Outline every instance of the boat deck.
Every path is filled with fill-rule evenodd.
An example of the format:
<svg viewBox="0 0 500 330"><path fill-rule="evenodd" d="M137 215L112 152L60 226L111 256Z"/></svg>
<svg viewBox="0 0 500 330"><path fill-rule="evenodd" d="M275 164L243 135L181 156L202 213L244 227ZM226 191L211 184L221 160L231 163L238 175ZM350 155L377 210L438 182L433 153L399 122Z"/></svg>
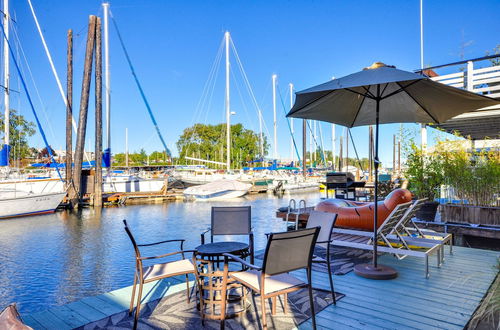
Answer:
<svg viewBox="0 0 500 330"><path fill-rule="evenodd" d="M500 252L459 247L454 247L454 254L450 255L446 249L446 260L442 268L437 268L435 261L431 263L429 280L424 278L424 261L420 258L407 258L401 261L389 255L380 256L380 263L395 267L399 273L398 279L386 281L377 281L358 277L352 272L345 275L334 276L335 289L346 295L336 306L331 305L317 314L318 328L331 329L374 329L378 328L393 329L461 329L466 325L499 272L498 268ZM26 323L35 329L69 329L78 327L128 309L131 287L126 287L121 289L56 307L44 311L22 316ZM144 301L151 301L186 289L182 277L146 284ZM313 272L313 284L318 287L328 289L327 273ZM311 327L310 319L298 327L306 329ZM303 271L296 274L306 279Z"/></svg>

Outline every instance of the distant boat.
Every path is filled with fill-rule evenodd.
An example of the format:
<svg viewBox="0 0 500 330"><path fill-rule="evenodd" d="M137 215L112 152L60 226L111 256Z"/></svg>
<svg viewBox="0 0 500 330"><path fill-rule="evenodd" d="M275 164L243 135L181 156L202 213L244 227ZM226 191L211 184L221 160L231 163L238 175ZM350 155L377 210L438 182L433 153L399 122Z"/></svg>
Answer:
<svg viewBox="0 0 500 330"><path fill-rule="evenodd" d="M240 197L247 194L252 185L247 183L242 183L238 181L232 180L220 180L201 185L188 188L184 190L183 194L188 198L199 200L218 200L236 198Z"/></svg>
<svg viewBox="0 0 500 330"><path fill-rule="evenodd" d="M26 192L13 191L11 192L2 192L0 196L0 218L5 218L51 213L55 211L62 199L66 196L66 192L44 193L39 194Z"/></svg>
<svg viewBox="0 0 500 330"><path fill-rule="evenodd" d="M135 192L156 192L160 191L164 189L167 183L165 178L142 178L138 176L134 175L115 175L111 176L107 176L103 178L102 191L108 193Z"/></svg>

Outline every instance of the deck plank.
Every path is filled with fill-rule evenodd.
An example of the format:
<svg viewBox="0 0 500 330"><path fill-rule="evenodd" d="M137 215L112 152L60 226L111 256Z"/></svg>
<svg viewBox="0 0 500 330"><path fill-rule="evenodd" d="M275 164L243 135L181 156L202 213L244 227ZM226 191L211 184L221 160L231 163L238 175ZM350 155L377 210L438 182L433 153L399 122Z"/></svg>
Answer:
<svg viewBox="0 0 500 330"><path fill-rule="evenodd" d="M335 289L347 295L335 305L330 305L317 314L318 329L378 329L382 328L395 329L457 329L465 326L484 296L498 273L497 265L500 256L500 252L458 247L454 247L454 254L450 255L445 249L445 263L437 268L435 255L430 257L430 279L424 278L424 259L411 257L399 260L389 255L379 257L380 263L394 267L399 273L398 278L390 281L374 281L356 276L353 272L343 275L334 275ZM68 329L83 322L96 320L128 309L132 287L130 286L92 297L88 297L73 303L25 316L26 322L36 329ZM186 290L185 278L178 277L145 285L143 303L155 300L174 293ZM313 271L313 286L329 290L328 273ZM308 319L298 329L309 329L313 323ZM298 277L305 280L305 272L293 272ZM194 286L191 280L190 287Z"/></svg>

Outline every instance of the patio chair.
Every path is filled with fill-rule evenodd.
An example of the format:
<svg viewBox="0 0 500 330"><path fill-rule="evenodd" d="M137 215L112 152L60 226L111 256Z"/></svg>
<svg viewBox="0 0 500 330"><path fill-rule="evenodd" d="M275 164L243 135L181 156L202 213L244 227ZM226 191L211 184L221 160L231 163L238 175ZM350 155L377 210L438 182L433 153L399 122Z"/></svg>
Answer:
<svg viewBox="0 0 500 330"><path fill-rule="evenodd" d="M333 229L337 216L337 214L327 212L315 211L311 211L307 223L306 228L310 228L319 227L321 228L317 238L316 246L321 248L326 249L326 259L314 254L313 255L312 263L324 263L327 265L331 291L333 302L336 305L336 301L331 268L331 259L330 252Z"/></svg>
<svg viewBox="0 0 500 330"><path fill-rule="evenodd" d="M254 237L251 225L251 206L237 206L235 207L212 207L211 214L211 227L201 234L201 244L205 244L205 234L210 233L210 242L214 242L214 236L223 235L244 235L249 237L249 246L250 262L254 264Z"/></svg>
<svg viewBox="0 0 500 330"><path fill-rule="evenodd" d="M442 264L444 261L444 247L447 243L449 246L449 253L453 255L453 238L451 233L442 233L427 229L419 228L413 219L426 200L427 199L421 199L414 202L402 218L389 233L389 237L398 236L404 236L400 239L410 240L408 239L414 240L418 244L419 242L436 243L440 244L441 249L440 254Z"/></svg>
<svg viewBox="0 0 500 330"><path fill-rule="evenodd" d="M226 261L224 267L224 279L228 276L248 288L254 293L260 294L261 300L262 325L265 330L267 328L266 313L266 299L272 298L272 307L271 312L274 316L276 312L276 297L280 295L284 295L284 310L286 313L287 303L287 294L301 289L307 287L309 291L309 296L313 328L316 328L316 324L312 291L311 278L311 267L313 252L321 228L316 227L306 229L270 234L265 253L262 268L247 262L237 256L230 254L224 254ZM251 270L228 273L228 258L234 261L237 261ZM307 283L288 273L300 269L306 269L307 277ZM226 298L226 292L224 289L221 297L223 302ZM222 311L225 311L225 305L222 305Z"/></svg>
<svg viewBox="0 0 500 330"><path fill-rule="evenodd" d="M136 241L129 228L125 219L123 221L126 231L133 245L135 252L135 272L129 311L129 315L131 315L135 304L136 308L134 322L134 329L136 329L140 311L143 286L144 284L162 279L181 275L185 275L187 288L187 301L190 302L190 291L188 274L195 274L195 269L191 261L184 256L185 253L194 252L191 250L183 250L184 239L176 239L144 244L137 244ZM143 257L139 248L153 246L166 243L171 243L174 242L180 242L180 250L173 252L156 256ZM160 263L145 267L143 265L143 261L148 260L160 259L178 254L182 255L182 260ZM137 299L135 299L136 285L139 285Z"/></svg>
<svg viewBox="0 0 500 330"><path fill-rule="evenodd" d="M425 258L425 277L429 278L429 256L433 253L437 253L437 266L441 267L441 244L438 242L432 242L425 240L419 240L406 236L392 234L395 228L400 222L412 204L413 203L409 202L408 203L400 204L394 209L377 231L376 239L377 249L380 252L393 254L400 260L410 256L420 257ZM372 251L374 244L372 232L337 228L333 228L332 245L361 249Z"/></svg>

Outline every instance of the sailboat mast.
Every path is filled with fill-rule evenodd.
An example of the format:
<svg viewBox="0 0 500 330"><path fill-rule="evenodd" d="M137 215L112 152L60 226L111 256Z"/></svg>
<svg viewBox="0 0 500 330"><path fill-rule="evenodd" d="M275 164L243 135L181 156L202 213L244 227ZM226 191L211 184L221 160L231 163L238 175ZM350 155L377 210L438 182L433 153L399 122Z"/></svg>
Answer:
<svg viewBox="0 0 500 330"><path fill-rule="evenodd" d="M260 109L258 109L259 118L259 122L260 142L260 154L262 158L262 165L264 168L264 150L263 139L262 122L262 114Z"/></svg>
<svg viewBox="0 0 500 330"><path fill-rule="evenodd" d="M230 170L231 162L230 158L231 146L231 141L230 112L230 77L229 46L229 41L230 35L229 31L225 31L225 50L226 64L226 81L225 96L226 118L226 143L227 147L226 164L227 170Z"/></svg>
<svg viewBox="0 0 500 330"><path fill-rule="evenodd" d="M9 21L10 17L9 12L9 0L4 0L3 5L4 20L3 18L4 33L5 35L3 44L4 56L4 98L5 113L4 122L4 147L6 159L5 158L6 164L4 165L9 166L10 133L10 85L10 74L9 51L9 47L8 43L9 35Z"/></svg>
<svg viewBox="0 0 500 330"><path fill-rule="evenodd" d="M290 121L291 129L291 134L290 147L291 157L292 163L294 160L294 146L293 142L294 138L294 127L293 116ZM290 109L292 109L293 105L293 84L291 83L289 84L290 102Z"/></svg>
<svg viewBox="0 0 500 330"><path fill-rule="evenodd" d="M273 93L273 118L274 138L274 153L273 158L277 160L277 125L276 106L276 82L277 76L275 73L272 77Z"/></svg>
<svg viewBox="0 0 500 330"><path fill-rule="evenodd" d="M103 3L104 19L104 50L105 72L105 105L106 127L106 148L110 158L111 147L110 130L110 77L109 60L109 40L108 23L108 19L109 3Z"/></svg>

